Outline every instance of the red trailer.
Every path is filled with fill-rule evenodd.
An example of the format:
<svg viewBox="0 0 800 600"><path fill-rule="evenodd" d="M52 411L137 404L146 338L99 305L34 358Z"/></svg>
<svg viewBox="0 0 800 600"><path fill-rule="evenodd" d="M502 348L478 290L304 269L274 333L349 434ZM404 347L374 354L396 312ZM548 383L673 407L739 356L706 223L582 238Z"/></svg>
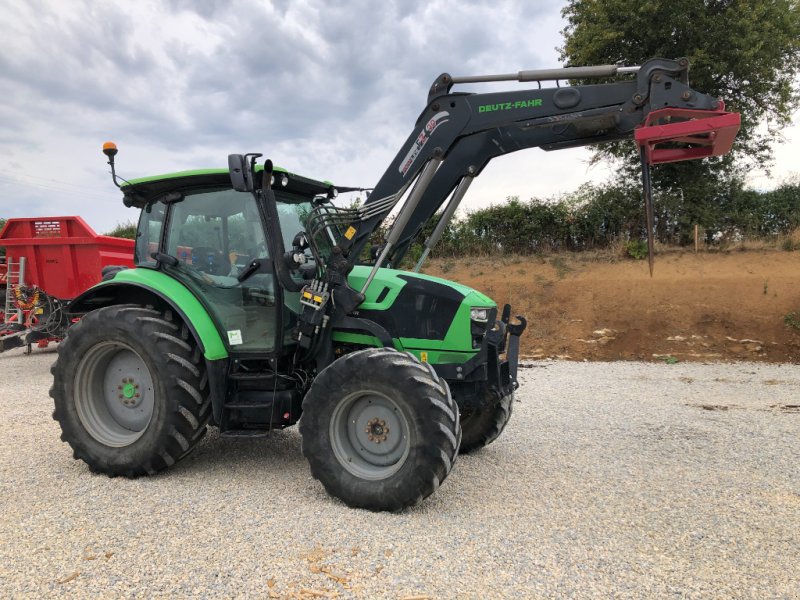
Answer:
<svg viewBox="0 0 800 600"><path fill-rule="evenodd" d="M66 303L100 281L102 268L110 265L133 266L134 240L99 235L81 218L76 216L9 219L0 233L0 245L6 249L6 264L0 268L0 290L5 283L3 312L0 316L0 351L36 341L45 346L48 341L61 338L68 324L62 309Z"/></svg>

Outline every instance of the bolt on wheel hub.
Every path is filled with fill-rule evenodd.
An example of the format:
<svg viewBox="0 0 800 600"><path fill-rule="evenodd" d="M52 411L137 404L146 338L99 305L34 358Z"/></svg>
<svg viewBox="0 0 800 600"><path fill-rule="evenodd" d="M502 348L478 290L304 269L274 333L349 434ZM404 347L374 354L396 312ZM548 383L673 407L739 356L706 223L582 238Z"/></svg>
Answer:
<svg viewBox="0 0 800 600"><path fill-rule="evenodd" d="M368 439L371 441L379 444L387 440L390 429L384 420L375 417L368 422L364 432L368 435Z"/></svg>

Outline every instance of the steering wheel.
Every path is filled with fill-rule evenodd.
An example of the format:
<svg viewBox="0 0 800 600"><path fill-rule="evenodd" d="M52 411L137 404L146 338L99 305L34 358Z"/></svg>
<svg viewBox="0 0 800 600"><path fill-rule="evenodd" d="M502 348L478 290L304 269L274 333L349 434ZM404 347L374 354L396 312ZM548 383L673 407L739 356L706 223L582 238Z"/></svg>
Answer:
<svg viewBox="0 0 800 600"><path fill-rule="evenodd" d="M192 262L191 266L200 271L213 275L227 275L230 271L231 267L228 257L221 251L212 247L197 246L192 248L191 254L192 258Z"/></svg>

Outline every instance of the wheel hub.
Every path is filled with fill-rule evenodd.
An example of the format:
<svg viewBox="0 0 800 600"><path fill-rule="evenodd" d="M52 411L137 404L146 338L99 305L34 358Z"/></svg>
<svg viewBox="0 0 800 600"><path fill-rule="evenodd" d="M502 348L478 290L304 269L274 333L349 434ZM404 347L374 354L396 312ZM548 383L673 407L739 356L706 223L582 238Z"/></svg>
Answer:
<svg viewBox="0 0 800 600"><path fill-rule="evenodd" d="M129 408L134 408L140 404L142 399L140 389L140 385L131 378L123 378L120 385L118 385L118 398L123 405Z"/></svg>
<svg viewBox="0 0 800 600"><path fill-rule="evenodd" d="M369 440L370 441L379 444L387 440L389 435L390 429L387 425L385 420L379 419L377 416L368 421L365 431Z"/></svg>
<svg viewBox="0 0 800 600"><path fill-rule="evenodd" d="M335 409L330 424L332 450L343 467L352 474L367 480L380 480L389 477L398 471L403 465L410 452L410 426L407 418L396 401L386 394L370 390L355 392L342 399Z"/></svg>
<svg viewBox="0 0 800 600"><path fill-rule="evenodd" d="M133 348L121 341L109 341L99 343L89 349L77 365L75 376L75 403L79 418L87 433L102 444L112 447L124 447L130 445L144 434L154 414L155 406L155 385L147 364Z"/></svg>

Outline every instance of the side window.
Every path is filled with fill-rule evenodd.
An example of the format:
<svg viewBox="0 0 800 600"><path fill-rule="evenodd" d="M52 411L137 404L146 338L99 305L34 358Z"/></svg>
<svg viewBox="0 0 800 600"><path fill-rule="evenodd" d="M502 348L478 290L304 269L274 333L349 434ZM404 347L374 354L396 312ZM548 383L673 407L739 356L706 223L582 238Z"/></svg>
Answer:
<svg viewBox="0 0 800 600"><path fill-rule="evenodd" d="M138 266L156 266L156 261L151 256L151 254L158 251L164 220L165 206L160 203L156 203L142 210L137 231L134 255L134 263Z"/></svg>
<svg viewBox="0 0 800 600"><path fill-rule="evenodd" d="M254 258L268 258L267 245L254 199L248 194L224 190L189 195L182 201L173 205L167 237L167 252L193 268L209 275L229 278L234 277ZM227 280L221 284L231 284Z"/></svg>

